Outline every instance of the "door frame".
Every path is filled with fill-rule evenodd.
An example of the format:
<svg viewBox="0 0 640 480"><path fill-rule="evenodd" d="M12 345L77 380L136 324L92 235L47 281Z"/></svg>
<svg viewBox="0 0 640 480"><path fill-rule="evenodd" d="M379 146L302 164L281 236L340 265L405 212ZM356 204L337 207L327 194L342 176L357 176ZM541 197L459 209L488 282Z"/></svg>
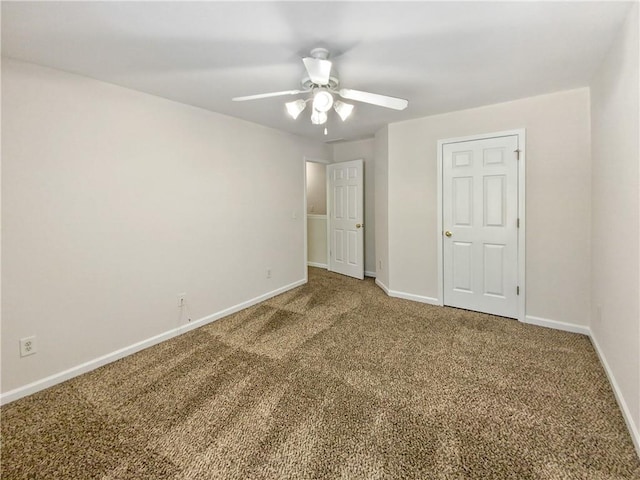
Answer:
<svg viewBox="0 0 640 480"><path fill-rule="evenodd" d="M517 320L525 323L526 295L526 258L525 254L526 226L525 214L526 210L525 200L526 174L526 133L525 128L511 130L438 140L437 145L437 228L438 304L444 307L444 285L443 218L443 148L445 144L458 143L470 141L509 136L517 136L519 153L518 178L518 217L520 222L518 230L518 270L517 274L520 291L518 301Z"/></svg>
<svg viewBox="0 0 640 480"><path fill-rule="evenodd" d="M303 238L304 243L303 256L304 282L308 283L308 229L307 206L307 177L306 168L307 162L318 163L324 164L325 166L330 164L331 162L327 160L319 158L315 158L307 156L303 156L303 204L302 208L303 216L303 229L304 233ZM328 249L327 251L327 260L328 258ZM327 223L327 231L328 229L328 221Z"/></svg>

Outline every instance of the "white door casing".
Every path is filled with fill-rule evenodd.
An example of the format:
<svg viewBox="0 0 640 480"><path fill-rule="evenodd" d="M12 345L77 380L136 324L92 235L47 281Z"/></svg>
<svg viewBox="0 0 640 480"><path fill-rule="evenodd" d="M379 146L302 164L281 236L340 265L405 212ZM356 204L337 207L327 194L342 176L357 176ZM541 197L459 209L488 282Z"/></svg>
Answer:
<svg viewBox="0 0 640 480"><path fill-rule="evenodd" d="M364 225L363 192L364 188L363 177L363 159L327 165L327 173L328 193L327 197L329 265L328 270L360 279L364 279Z"/></svg>
<svg viewBox="0 0 640 480"><path fill-rule="evenodd" d="M519 135L507 135L464 141L441 143L442 179L442 260L443 304L456 307L514 318L519 318L519 169Z"/></svg>

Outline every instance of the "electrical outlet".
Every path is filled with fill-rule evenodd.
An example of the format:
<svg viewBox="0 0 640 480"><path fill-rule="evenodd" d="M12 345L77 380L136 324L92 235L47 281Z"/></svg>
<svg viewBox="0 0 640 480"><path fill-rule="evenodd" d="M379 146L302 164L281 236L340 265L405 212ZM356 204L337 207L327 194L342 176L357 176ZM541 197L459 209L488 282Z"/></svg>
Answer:
<svg viewBox="0 0 640 480"><path fill-rule="evenodd" d="M378 269L382 271L382 260L379 260L378 263Z"/></svg>
<svg viewBox="0 0 640 480"><path fill-rule="evenodd" d="M185 305L186 301L186 293L181 293L177 295L178 301L178 307L181 308Z"/></svg>
<svg viewBox="0 0 640 480"><path fill-rule="evenodd" d="M24 337L19 340L20 348L20 356L22 357L34 354L37 352L36 338L34 335L29 337Z"/></svg>
<svg viewBox="0 0 640 480"><path fill-rule="evenodd" d="M266 273L266 278L271 278L272 273L270 268L267 268Z"/></svg>

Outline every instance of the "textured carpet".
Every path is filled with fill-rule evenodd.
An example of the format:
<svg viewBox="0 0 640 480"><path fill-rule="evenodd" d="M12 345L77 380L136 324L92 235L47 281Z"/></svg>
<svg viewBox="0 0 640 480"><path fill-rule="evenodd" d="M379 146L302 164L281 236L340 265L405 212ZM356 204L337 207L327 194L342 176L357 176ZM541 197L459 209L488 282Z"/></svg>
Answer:
<svg viewBox="0 0 640 480"><path fill-rule="evenodd" d="M305 479L310 478L529 479L640 479L640 465L605 374L587 337L523 324L503 318L389 298L369 280L359 281L311 268L308 284L221 320L2 408L2 479L90 479Z"/></svg>

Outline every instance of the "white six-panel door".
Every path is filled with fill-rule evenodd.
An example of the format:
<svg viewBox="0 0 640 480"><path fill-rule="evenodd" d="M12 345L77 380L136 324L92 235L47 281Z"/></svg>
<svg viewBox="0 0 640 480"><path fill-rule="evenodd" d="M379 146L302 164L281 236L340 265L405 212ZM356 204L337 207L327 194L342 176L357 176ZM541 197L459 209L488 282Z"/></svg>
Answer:
<svg viewBox="0 0 640 480"><path fill-rule="evenodd" d="M518 317L518 152L518 135L444 144L442 154L443 258L444 304L456 307L514 318Z"/></svg>
<svg viewBox="0 0 640 480"><path fill-rule="evenodd" d="M354 160L353 161L331 164L327 165L328 200L329 270L360 279L364 279L364 265L363 182L363 160Z"/></svg>

